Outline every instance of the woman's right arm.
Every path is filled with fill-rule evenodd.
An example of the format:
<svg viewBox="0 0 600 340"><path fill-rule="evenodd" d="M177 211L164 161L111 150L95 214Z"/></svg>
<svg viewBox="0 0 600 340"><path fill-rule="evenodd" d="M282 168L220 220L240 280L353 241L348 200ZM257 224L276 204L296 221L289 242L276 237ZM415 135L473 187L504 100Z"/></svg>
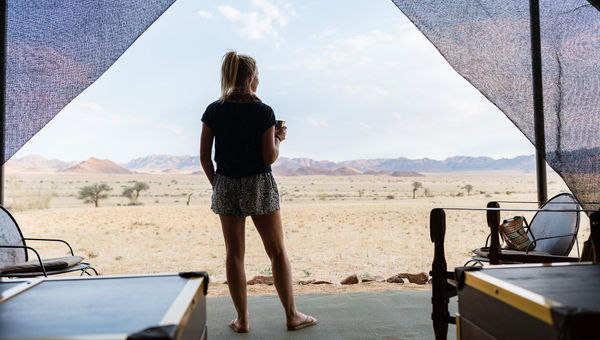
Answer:
<svg viewBox="0 0 600 340"><path fill-rule="evenodd" d="M209 126L203 123L202 127L200 149L200 161L203 169L212 187L214 180L214 173L215 175L214 166L211 158L214 136L212 130Z"/></svg>

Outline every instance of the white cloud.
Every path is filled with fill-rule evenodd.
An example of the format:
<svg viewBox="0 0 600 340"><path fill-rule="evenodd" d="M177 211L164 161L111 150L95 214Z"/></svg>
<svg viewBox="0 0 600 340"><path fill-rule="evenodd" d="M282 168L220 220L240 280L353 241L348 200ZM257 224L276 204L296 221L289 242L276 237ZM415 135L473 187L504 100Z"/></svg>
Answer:
<svg viewBox="0 0 600 340"><path fill-rule="evenodd" d="M312 93L325 93L338 98L342 96L354 99L361 98L365 101L396 103L401 99L403 106L406 101L428 101L432 93L439 93L447 98L454 89L448 90L448 86L456 86L456 78L460 78L447 64L431 44L414 27L403 25L387 30L375 29L365 32L350 34L342 30L326 37L317 37L319 42L303 46L295 50L289 58L282 58L282 64L266 66L268 70L281 71L300 72L304 75L310 73L322 80L310 87Z"/></svg>
<svg viewBox="0 0 600 340"><path fill-rule="evenodd" d="M309 117L311 116L301 119L304 120L310 127L315 128L324 128L328 127L328 123L326 119L321 118Z"/></svg>
<svg viewBox="0 0 600 340"><path fill-rule="evenodd" d="M81 104L85 108L90 110L92 112L90 113L98 114L103 112L103 109L101 105L95 102L91 101L87 101Z"/></svg>
<svg viewBox="0 0 600 340"><path fill-rule="evenodd" d="M271 0L253 0L252 5L262 10L266 17L275 20L281 26L286 26L290 19L290 15L284 12L290 9L288 4L288 6L281 2L281 6L286 6L286 9L282 9L274 4Z"/></svg>
<svg viewBox="0 0 600 340"><path fill-rule="evenodd" d="M458 154L485 154L496 157L514 153L528 153L530 148L519 133L504 116L475 89L455 72L421 33L409 22L386 30L380 29L352 33L347 30L330 30L328 35L310 35L310 42L291 51L289 57L280 59L282 63L267 66L282 78L300 79L279 87L307 89L316 104L314 110L322 114L306 117L303 108L290 115L301 116L302 127L298 127L298 146L294 137L288 142L298 150L310 149L315 158L332 158L333 149L322 149L320 145L335 145L335 141L344 141L340 145L355 145L334 151L338 159L352 159L360 155L371 157L407 156L412 158L431 157L439 159ZM313 143L314 131L300 133L301 129L322 127L315 118L337 122L334 127L324 127L331 133L319 134L320 141ZM489 146L506 138L516 141L512 149L502 148L497 150Z"/></svg>
<svg viewBox="0 0 600 340"><path fill-rule="evenodd" d="M189 128L180 124L151 118L135 110L127 111L116 110L94 101L77 98L67 106L23 147L15 157L20 157L30 154L41 154L46 157L67 160L82 160L93 156L103 158L109 158L114 161L125 162L137 155L142 155L154 152L159 153L169 150L181 150L181 145L189 143ZM157 140L157 136L161 136L159 145L152 144L152 140Z"/></svg>
<svg viewBox="0 0 600 340"><path fill-rule="evenodd" d="M310 35L310 39L319 39L328 38L338 33L339 29L338 28L328 27L330 28L326 28L321 31L317 33L314 33Z"/></svg>
<svg viewBox="0 0 600 340"><path fill-rule="evenodd" d="M242 17L242 13L238 10L231 6L227 5L225 6L220 6L218 7L218 11L226 18L231 21L239 21Z"/></svg>
<svg viewBox="0 0 600 340"><path fill-rule="evenodd" d="M203 10L199 10L197 13L197 15L201 18L205 19L209 19L213 18L213 14L211 12Z"/></svg>
<svg viewBox="0 0 600 340"><path fill-rule="evenodd" d="M184 132L184 130L181 126L177 125L176 125L170 124L172 125L167 125L168 130L170 130L174 135L178 136L182 136Z"/></svg>
<svg viewBox="0 0 600 340"><path fill-rule="evenodd" d="M252 10L248 12L243 12L229 5L221 6L217 7L218 11L229 21L238 24L234 29L237 34L247 39L254 40L260 40L268 37L277 38L279 34L279 30L287 25L293 15L293 11L290 5L279 0L276 5L272 0L253 0L251 3Z"/></svg>
<svg viewBox="0 0 600 340"><path fill-rule="evenodd" d="M386 32L377 29L364 33L349 35L330 29L327 34L311 36L315 39L328 39L321 44L310 45L302 49L297 50L295 60L280 66L272 66L271 69L282 70L298 70L303 71L308 70L349 75L363 72L387 74L393 69L398 69L402 60L408 55L418 53L422 48L424 38L416 42L410 38L406 31Z"/></svg>

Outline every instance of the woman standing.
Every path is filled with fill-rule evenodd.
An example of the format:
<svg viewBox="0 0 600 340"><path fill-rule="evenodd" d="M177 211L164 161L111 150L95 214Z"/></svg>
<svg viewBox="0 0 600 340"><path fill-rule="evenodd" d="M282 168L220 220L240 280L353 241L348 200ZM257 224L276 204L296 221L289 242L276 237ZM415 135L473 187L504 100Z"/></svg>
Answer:
<svg viewBox="0 0 600 340"><path fill-rule="evenodd" d="M203 125L201 137L200 156L202 167L213 188L211 209L220 217L226 248L226 272L228 286L238 317L230 322L230 327L237 332L249 332L249 316L247 305L246 277L244 267L245 239L245 219L250 215L271 261L274 284L285 311L287 330L295 330L317 324L315 317L299 313L294 303L291 268L284 245L277 186L271 172L271 165L279 157L279 144L286 139L286 127L275 129L276 120L273 110L255 95L258 84L258 74L255 59L232 51L224 55L221 73L221 98L208 106L202 118ZM211 158L213 140L215 144L215 160L217 167L215 172Z"/></svg>

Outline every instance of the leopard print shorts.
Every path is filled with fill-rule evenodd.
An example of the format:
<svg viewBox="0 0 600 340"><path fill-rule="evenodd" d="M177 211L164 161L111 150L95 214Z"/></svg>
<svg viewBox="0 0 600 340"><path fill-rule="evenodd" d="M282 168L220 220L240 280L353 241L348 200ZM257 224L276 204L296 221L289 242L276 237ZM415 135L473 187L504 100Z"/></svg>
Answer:
<svg viewBox="0 0 600 340"><path fill-rule="evenodd" d="M211 209L217 214L231 216L242 217L266 214L280 209L278 188L271 172L267 172L248 177L238 178L232 178L215 173Z"/></svg>

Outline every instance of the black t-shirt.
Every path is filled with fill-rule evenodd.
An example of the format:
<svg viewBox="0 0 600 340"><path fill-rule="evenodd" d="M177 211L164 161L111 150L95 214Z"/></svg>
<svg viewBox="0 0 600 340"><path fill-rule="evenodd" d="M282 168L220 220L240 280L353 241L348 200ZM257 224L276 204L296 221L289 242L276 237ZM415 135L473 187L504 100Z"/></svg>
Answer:
<svg viewBox="0 0 600 340"><path fill-rule="evenodd" d="M215 159L217 166L216 173L229 177L238 178L250 176L271 171L271 167L264 162L262 154L262 136L265 130L275 125L275 116L272 108L261 102L240 103L215 101L208 106L201 120L210 127L215 137Z"/></svg>

